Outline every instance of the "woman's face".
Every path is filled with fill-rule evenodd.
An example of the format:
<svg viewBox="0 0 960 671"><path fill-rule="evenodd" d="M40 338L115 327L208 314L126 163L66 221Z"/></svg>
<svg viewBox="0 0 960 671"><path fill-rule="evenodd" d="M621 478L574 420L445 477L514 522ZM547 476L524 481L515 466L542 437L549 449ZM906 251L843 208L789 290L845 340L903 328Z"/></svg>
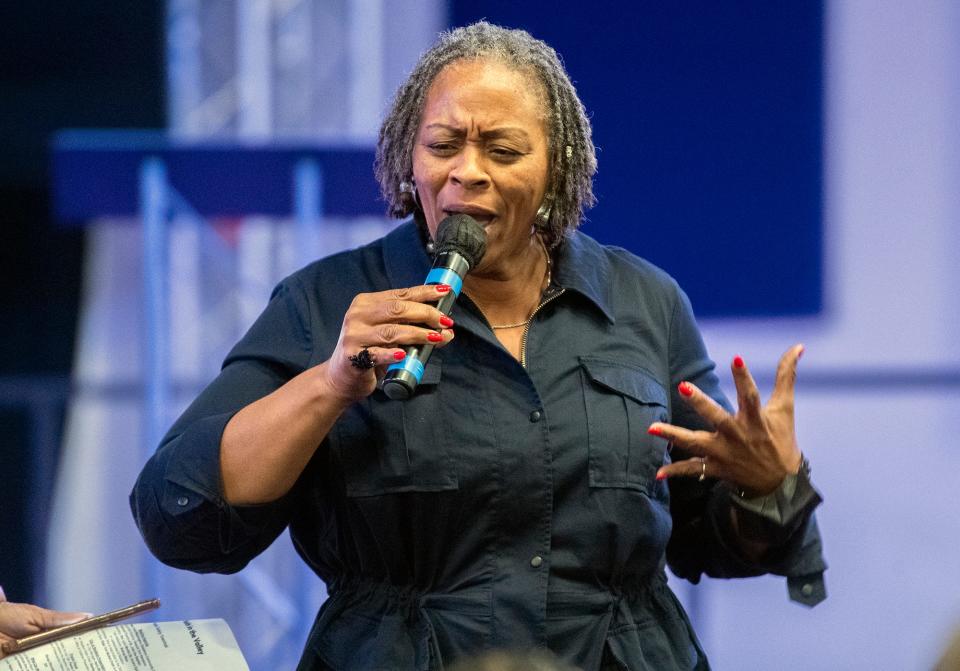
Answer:
<svg viewBox="0 0 960 671"><path fill-rule="evenodd" d="M492 59L453 62L440 72L428 91L413 154L413 172L419 197L431 235L435 236L438 224L448 215L460 212L469 214L486 227L488 247L479 271L504 272L511 259L528 251L536 213L543 201L547 185L548 143L539 85L530 77Z"/></svg>

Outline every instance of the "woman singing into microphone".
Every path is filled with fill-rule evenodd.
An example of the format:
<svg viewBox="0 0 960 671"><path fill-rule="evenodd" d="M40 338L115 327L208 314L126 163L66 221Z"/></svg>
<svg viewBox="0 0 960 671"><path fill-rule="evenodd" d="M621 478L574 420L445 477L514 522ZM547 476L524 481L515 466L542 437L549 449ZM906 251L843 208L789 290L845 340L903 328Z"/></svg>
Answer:
<svg viewBox="0 0 960 671"><path fill-rule="evenodd" d="M288 528L300 554L329 588L303 653L300 670L440 669L465 656L492 649L545 648L585 671L707 669L707 658L666 580L665 567L684 579L783 574L796 598L812 605L823 596L821 545L812 511L819 502L794 434L793 387L801 346L790 347L780 361L774 393L764 406L746 364L738 357L730 366L738 397L735 411L724 397L684 294L667 274L623 249L603 246L576 230L592 200L595 154L588 117L554 50L529 34L480 22L442 35L401 86L380 131L376 172L392 216L411 219L377 242L315 262L282 281L258 321L228 355L221 373L180 417L144 469L130 499L135 518L151 550L167 564L196 571L237 572ZM439 223L458 213L469 215L485 229L486 253L464 279L461 293L449 316L436 308L449 286L424 284ZM404 357L404 347L436 345L411 399L391 400L377 384L387 367Z"/></svg>

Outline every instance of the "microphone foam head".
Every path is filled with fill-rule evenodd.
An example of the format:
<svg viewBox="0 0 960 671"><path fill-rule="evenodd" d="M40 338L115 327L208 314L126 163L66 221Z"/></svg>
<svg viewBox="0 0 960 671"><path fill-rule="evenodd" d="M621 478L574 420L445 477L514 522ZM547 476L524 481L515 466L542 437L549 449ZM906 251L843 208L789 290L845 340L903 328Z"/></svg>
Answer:
<svg viewBox="0 0 960 671"><path fill-rule="evenodd" d="M486 250L486 232L482 225L469 215L460 213L451 215L442 220L438 227L435 238L435 250L437 255L447 252L455 252L461 255L468 263L471 269L476 267L482 258Z"/></svg>

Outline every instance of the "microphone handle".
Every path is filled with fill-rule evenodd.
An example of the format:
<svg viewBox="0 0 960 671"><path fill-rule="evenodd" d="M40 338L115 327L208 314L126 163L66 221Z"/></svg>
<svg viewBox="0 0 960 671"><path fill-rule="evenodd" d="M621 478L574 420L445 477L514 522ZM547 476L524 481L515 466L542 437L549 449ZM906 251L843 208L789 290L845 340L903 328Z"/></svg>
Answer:
<svg viewBox="0 0 960 671"><path fill-rule="evenodd" d="M403 360L389 366L381 387L388 397L394 400L406 400L412 395L422 376L427 362L435 346L429 343L422 345L415 345L405 348L407 355ZM438 300L437 309L445 315L449 315L462 288L462 278L469 270L469 265L463 256L455 252L442 252L435 258L433 267L428 274L424 284L448 284L452 289Z"/></svg>
<svg viewBox="0 0 960 671"><path fill-rule="evenodd" d="M449 315L458 296L458 293L455 295L452 290L444 295L437 303L437 309L445 315Z"/></svg>

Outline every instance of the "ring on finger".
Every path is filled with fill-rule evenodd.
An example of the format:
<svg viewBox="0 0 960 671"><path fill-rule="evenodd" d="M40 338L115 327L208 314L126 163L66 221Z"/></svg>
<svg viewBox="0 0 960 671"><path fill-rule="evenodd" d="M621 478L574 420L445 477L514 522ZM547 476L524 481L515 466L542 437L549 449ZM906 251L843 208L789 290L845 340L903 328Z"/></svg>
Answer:
<svg viewBox="0 0 960 671"><path fill-rule="evenodd" d="M698 478L700 482L704 481L706 477L706 468L707 458L700 458L701 466L701 471Z"/></svg>
<svg viewBox="0 0 960 671"><path fill-rule="evenodd" d="M348 356L352 366L357 369L366 370L375 367L375 363L367 347L364 347L356 354Z"/></svg>

